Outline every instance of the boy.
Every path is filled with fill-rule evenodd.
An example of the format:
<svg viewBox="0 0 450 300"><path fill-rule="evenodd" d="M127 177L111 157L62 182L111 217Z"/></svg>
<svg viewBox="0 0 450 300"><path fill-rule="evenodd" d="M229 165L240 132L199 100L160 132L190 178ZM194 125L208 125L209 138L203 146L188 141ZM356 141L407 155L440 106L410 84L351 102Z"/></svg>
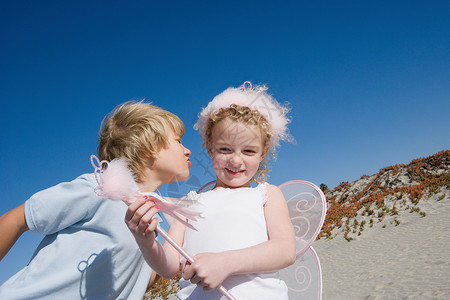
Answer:
<svg viewBox="0 0 450 300"><path fill-rule="evenodd" d="M0 260L4 257L23 232L30 230L35 233L46 235L38 247L29 264L0 287L0 299L142 299L150 279L151 270L146 263L133 236L123 221L128 207L121 201L113 201L99 196L93 191L97 184L93 174L84 174L71 182L63 183L37 193L24 203L0 217ZM181 138L184 133L184 126L178 116L144 102L127 102L116 107L114 111L103 120L99 141L98 152L99 159L109 161L119 157L125 158L136 179L137 187L143 192L153 192L166 183L188 180L190 163L189 159L190 151L182 145ZM157 208L150 204L147 209L157 213ZM156 220L150 222L155 226Z"/></svg>

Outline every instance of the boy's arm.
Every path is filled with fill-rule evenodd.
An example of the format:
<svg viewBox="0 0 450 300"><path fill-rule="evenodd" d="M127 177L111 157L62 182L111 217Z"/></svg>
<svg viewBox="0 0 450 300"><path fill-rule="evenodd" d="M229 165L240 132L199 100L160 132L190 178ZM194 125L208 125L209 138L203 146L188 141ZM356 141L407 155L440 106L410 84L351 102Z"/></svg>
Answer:
<svg viewBox="0 0 450 300"><path fill-rule="evenodd" d="M179 271L179 260L170 251L166 251L162 245L157 241L155 231L159 221L158 219L153 217L159 210L152 201L148 201L143 199L138 199L128 207L125 219L126 223L133 235L146 261L154 271L163 277L170 278L174 276Z"/></svg>
<svg viewBox="0 0 450 300"><path fill-rule="evenodd" d="M0 261L8 253L11 248L22 234L29 229L26 223L24 209L24 204L23 204L0 216Z"/></svg>
<svg viewBox="0 0 450 300"><path fill-rule="evenodd" d="M215 288L221 284L229 275L236 274L273 272L284 268L294 263L296 256L296 246L294 230L290 219L286 202L280 189L270 184L267 191L268 193L268 199L264 208L269 240L263 243L248 248L217 253L203 253L194 257L195 261L193 265L188 265L184 270L184 278L207 289Z"/></svg>

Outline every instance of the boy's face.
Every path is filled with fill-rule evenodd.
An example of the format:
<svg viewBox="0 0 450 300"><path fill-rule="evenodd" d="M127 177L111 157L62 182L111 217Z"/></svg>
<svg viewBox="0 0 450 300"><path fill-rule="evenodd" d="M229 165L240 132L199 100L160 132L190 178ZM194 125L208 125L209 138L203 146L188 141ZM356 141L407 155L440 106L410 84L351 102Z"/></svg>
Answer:
<svg viewBox="0 0 450 300"><path fill-rule="evenodd" d="M189 177L189 168L192 166L189 158L191 151L182 145L181 138L174 133L173 130L169 130L167 147L162 148L155 156L153 164L153 168L157 171L159 177L163 182L163 184L173 182L178 182L187 180Z"/></svg>
<svg viewBox="0 0 450 300"><path fill-rule="evenodd" d="M208 151L211 156L217 179L217 186L234 188L243 187L250 187L250 182L257 172L260 162L265 158L266 150L262 143L261 130L256 126L249 125L239 122L235 122L228 119L225 119L216 124L212 132L211 141L207 145Z"/></svg>

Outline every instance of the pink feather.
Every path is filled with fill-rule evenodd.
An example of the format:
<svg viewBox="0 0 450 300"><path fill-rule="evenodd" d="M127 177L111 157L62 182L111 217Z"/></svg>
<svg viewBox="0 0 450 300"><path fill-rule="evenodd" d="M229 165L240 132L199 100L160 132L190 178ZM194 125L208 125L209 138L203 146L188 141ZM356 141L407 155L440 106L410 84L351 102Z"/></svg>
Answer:
<svg viewBox="0 0 450 300"><path fill-rule="evenodd" d="M139 196L139 192L135 191L136 185L133 177L131 172L128 167L125 159L120 158L112 160L102 174L102 184L98 186L100 186L104 196L110 199L115 200L121 200L129 205L134 202L135 198Z"/></svg>
<svg viewBox="0 0 450 300"><path fill-rule="evenodd" d="M185 220L182 219L184 218L196 221L196 217L201 217L200 213L191 210L187 208L168 201L156 193L142 193L136 190L137 186L132 175L131 171L128 167L126 160L122 158L115 159L110 162L104 161L99 161L98 158L93 155L91 157L91 162L95 170L95 174L98 185L96 191L99 195L112 200L122 200L128 205L132 204L137 198L145 198L154 201L161 211L175 218L188 227L195 230L195 228ZM94 160L98 163L98 167L94 164ZM101 167L106 164L106 168ZM180 214L183 218L178 217Z"/></svg>

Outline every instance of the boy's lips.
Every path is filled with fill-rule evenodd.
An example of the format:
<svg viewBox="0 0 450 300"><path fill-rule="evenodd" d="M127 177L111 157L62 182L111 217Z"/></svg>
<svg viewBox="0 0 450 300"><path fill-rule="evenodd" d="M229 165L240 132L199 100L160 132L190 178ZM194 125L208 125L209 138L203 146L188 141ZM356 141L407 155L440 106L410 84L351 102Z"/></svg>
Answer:
<svg viewBox="0 0 450 300"><path fill-rule="evenodd" d="M188 164L189 169L192 165L192 164L190 160L190 159L187 160Z"/></svg>

